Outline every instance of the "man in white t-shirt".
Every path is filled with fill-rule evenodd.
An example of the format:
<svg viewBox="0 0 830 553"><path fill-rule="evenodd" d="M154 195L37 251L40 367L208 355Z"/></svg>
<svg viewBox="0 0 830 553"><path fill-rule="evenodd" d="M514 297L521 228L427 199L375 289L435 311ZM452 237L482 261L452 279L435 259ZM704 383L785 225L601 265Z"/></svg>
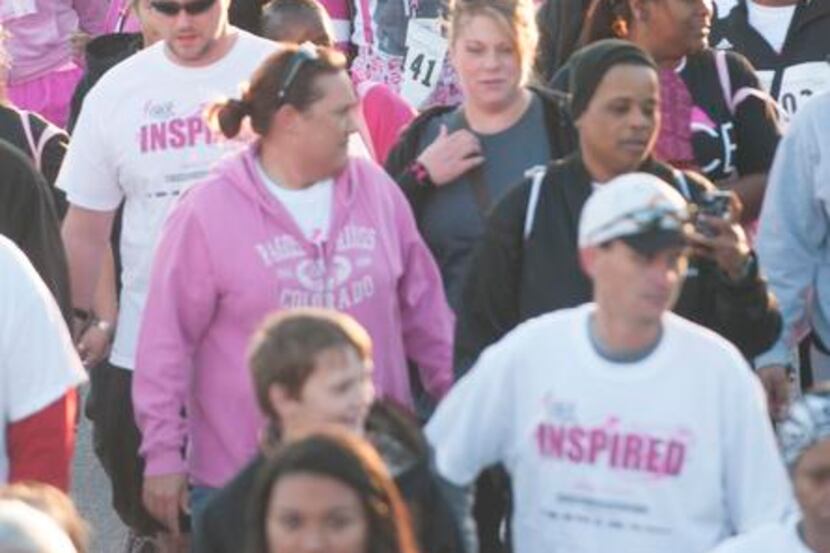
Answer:
<svg viewBox="0 0 830 553"><path fill-rule="evenodd" d="M3 421L0 425L0 484L20 480L37 480L67 490L75 433L76 387L87 379L71 340L66 324L53 296L23 252L4 236L0 236L0 409Z"/></svg>
<svg viewBox="0 0 830 553"><path fill-rule="evenodd" d="M830 438L830 388L826 382L791 405L787 418L777 427L781 449L792 478L800 513L790 517L784 522L766 525L748 534L729 540L716 549L713 553L824 553L830 550Z"/></svg>
<svg viewBox="0 0 830 553"><path fill-rule="evenodd" d="M91 317L89 312L116 208L123 202L123 223L120 240L122 290L110 366L93 374L93 385L103 388L95 395L108 405L97 406L96 425L98 453L113 482L114 506L126 523L139 533L152 533L158 528L142 508L141 493L152 517L177 534L179 506L187 501L186 483L180 475L157 474L151 466L145 469L136 455L139 437L132 415L130 390L140 319L146 297L152 257L163 221L179 195L205 176L222 155L240 149L244 142L224 140L209 126L205 114L211 104L222 97L235 96L261 62L277 48L275 44L229 26L227 19L228 0L149 0L149 14L163 39L109 70L87 95L57 185L65 191L71 206L62 229L70 267L73 304L80 329ZM142 492L141 472L147 473Z"/></svg>
<svg viewBox="0 0 830 553"><path fill-rule="evenodd" d="M513 481L513 540L515 553L704 552L728 536L783 517L792 503L790 486L775 445L761 387L739 352L722 337L668 312L678 295L686 267L687 214L685 201L676 191L652 175L635 172L609 181L592 194L582 213L579 230L580 259L594 286L595 303L538 317L521 325L483 353L477 363L442 402L426 429L439 473L454 486L468 486L485 467L502 462Z"/></svg>

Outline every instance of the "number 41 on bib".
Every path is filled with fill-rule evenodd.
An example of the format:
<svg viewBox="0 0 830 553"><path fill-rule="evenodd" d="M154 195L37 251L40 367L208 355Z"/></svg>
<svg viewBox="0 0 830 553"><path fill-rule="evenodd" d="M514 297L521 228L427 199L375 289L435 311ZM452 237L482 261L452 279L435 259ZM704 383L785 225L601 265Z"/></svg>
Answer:
<svg viewBox="0 0 830 553"><path fill-rule="evenodd" d="M448 47L448 41L440 31L440 23L438 19L415 18L409 21L405 46L407 52L404 61L401 94L412 106L419 108L429 97L435 89L443 68L444 61Z"/></svg>

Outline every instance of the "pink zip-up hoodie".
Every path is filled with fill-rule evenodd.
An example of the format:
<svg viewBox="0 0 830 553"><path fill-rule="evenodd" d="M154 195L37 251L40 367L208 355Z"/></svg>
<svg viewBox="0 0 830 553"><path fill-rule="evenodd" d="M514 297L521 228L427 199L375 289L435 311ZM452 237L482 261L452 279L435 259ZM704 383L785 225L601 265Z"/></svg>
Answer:
<svg viewBox="0 0 830 553"><path fill-rule="evenodd" d="M257 174L254 145L218 168L216 176L186 192L167 220L154 261L149 295L142 321L133 386L134 413L143 438L141 452L146 461L145 475L188 473L194 485L222 486L251 459L257 450L258 436L265 421L258 408L245 355L250 336L268 313L297 306L328 306L349 313L364 325L374 341L374 380L378 394L412 406L406 358L418 363L427 392L440 399L452 384L452 343L454 319L446 301L437 266L417 230L409 206L395 183L372 161L354 158L336 178L329 239L321 245L308 241L283 205L267 190ZM187 463L180 454L187 443ZM186 406L186 421L180 414Z"/></svg>

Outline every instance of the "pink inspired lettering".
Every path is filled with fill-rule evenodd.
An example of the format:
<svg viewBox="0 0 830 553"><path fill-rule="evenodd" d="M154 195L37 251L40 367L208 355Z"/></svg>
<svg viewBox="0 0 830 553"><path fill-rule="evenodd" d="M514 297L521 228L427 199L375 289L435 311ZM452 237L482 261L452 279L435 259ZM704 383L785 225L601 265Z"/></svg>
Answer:
<svg viewBox="0 0 830 553"><path fill-rule="evenodd" d="M194 115L183 118L174 118L164 121L155 122L144 125L140 128L140 147L142 153L147 153L181 149L187 147L192 147L202 144L212 144L215 140L213 133L205 123L200 115Z"/></svg>
<svg viewBox="0 0 830 553"><path fill-rule="evenodd" d="M613 427L584 428L578 425L566 426L543 423L537 427L535 435L537 448L542 457L571 463L591 465L602 464L617 470L645 473L661 476L677 476L683 471L686 455L686 445L680 441L632 432L618 431Z"/></svg>

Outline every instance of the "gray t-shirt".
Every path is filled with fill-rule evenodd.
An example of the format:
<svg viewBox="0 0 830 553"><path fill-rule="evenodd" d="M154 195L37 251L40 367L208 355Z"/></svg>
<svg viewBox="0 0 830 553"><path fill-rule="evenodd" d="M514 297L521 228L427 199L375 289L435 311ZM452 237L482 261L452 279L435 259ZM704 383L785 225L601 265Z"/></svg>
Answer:
<svg viewBox="0 0 830 553"><path fill-rule="evenodd" d="M492 207L513 186L521 181L526 169L549 162L550 152L541 98L534 94L527 110L513 126L496 134L477 134L482 146L485 161L482 167L464 174L459 179L433 190L424 204L420 221L422 233L439 266L450 306L457 311L461 300L461 291L472 251L484 230L484 216L474 190L475 179L485 187ZM459 109L432 119L422 136L419 150L423 150L437 137L441 124L446 125L449 133L467 127Z"/></svg>

